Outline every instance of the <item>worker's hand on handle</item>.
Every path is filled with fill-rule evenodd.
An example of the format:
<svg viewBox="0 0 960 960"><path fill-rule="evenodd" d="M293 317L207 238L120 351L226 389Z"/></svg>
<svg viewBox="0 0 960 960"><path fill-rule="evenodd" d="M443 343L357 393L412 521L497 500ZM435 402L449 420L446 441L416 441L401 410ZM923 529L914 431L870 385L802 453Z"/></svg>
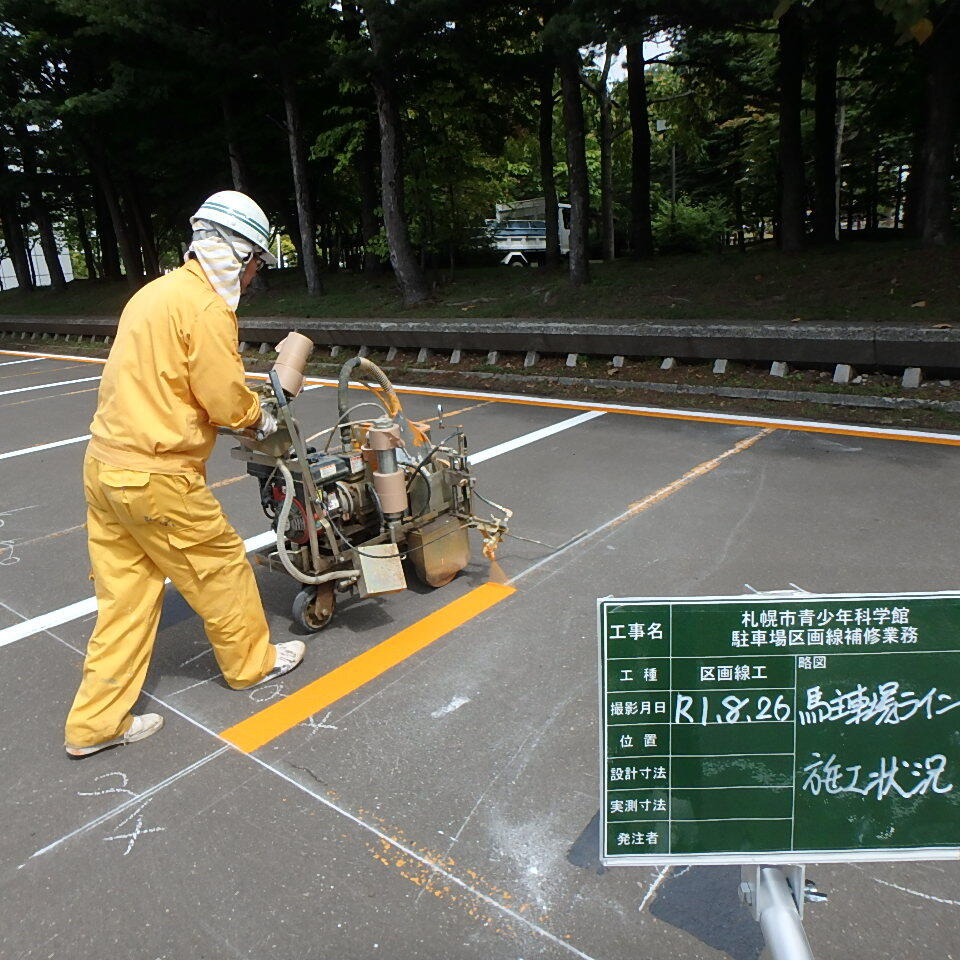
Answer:
<svg viewBox="0 0 960 960"><path fill-rule="evenodd" d="M264 439L277 432L278 428L278 423L275 415L267 406L261 403L261 415L260 419L254 428L260 437Z"/></svg>

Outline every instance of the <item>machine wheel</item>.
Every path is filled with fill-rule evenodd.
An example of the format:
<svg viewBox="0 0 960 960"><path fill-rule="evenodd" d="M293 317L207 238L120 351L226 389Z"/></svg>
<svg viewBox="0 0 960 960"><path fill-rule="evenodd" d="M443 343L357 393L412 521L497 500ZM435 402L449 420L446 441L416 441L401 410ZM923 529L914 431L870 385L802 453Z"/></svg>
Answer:
<svg viewBox="0 0 960 960"><path fill-rule="evenodd" d="M317 586L305 586L297 595L292 606L292 615L295 622L309 632L317 632L323 629L331 620L335 609L335 598L333 584L328 583Z"/></svg>

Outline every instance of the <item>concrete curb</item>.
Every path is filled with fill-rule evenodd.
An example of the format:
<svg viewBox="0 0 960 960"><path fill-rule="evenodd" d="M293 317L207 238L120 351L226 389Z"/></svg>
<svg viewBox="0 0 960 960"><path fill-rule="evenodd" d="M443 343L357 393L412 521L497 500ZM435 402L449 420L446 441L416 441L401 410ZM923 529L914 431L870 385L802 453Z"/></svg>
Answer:
<svg viewBox="0 0 960 960"><path fill-rule="evenodd" d="M566 387L582 385L604 389L633 389L668 394L682 394L719 397L731 399L757 399L787 402L815 403L832 406L871 409L896 409L903 410L924 409L955 413L960 413L960 401L945 401L903 397L878 397L860 394L849 395L811 391L773 390L656 382L556 376L512 374L465 370L418 370L408 367L402 368L384 365L382 369L389 374L426 373L434 376L477 379L506 385L527 384L557 385ZM315 363L311 367L328 367L337 371L340 365Z"/></svg>
<svg viewBox="0 0 960 960"><path fill-rule="evenodd" d="M635 357L665 357L709 361L719 358L754 362L834 365L842 363L863 369L876 367L960 369L960 327L938 328L889 323L767 322L676 320L643 320L623 322L577 319L554 321L519 319L432 319L282 318L242 316L239 320L240 341L275 344L291 329L298 329L322 346L359 346L421 350L500 351ZM104 317L0 318L0 333L40 332L91 336L114 335L117 321Z"/></svg>

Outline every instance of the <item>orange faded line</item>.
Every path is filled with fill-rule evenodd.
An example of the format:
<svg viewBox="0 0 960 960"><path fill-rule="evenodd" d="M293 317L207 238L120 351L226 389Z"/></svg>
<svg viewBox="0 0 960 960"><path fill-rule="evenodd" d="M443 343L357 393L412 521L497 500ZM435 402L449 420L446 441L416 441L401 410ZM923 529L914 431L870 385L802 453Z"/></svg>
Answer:
<svg viewBox="0 0 960 960"><path fill-rule="evenodd" d="M828 424L818 425L784 423L780 424L743 416L714 417L707 414L690 414L671 411L639 410L585 402L574 403L558 400L497 397L485 402L512 404L581 411L591 410L650 418L740 426L751 426L800 432L956 446L960 446L960 438L917 436L910 433L893 431L883 433L864 430L854 430ZM461 392L453 390L438 393L422 387L395 387L395 391L400 394L462 399L477 399L478 391ZM0 350L0 355L55 357L59 355L33 353L26 351L14 351ZM315 378L307 378L306 382L315 386L337 386L334 382L327 383ZM105 364L105 359L70 357L79 362ZM247 378L267 380L267 373L246 372Z"/></svg>
<svg viewBox="0 0 960 960"><path fill-rule="evenodd" d="M208 485L210 489L214 489L224 487L240 481L251 475L245 473L245 474L217 481Z"/></svg>
<svg viewBox="0 0 960 960"><path fill-rule="evenodd" d="M58 399L88 392L96 392L100 387L92 387L60 394L48 394L38 397L34 397L17 401L7 402L0 405L2 407L13 405L17 405L49 399Z"/></svg>
<svg viewBox="0 0 960 960"><path fill-rule="evenodd" d="M77 364L71 363L66 366L52 368L43 368L39 370L32 369L28 372L19 372L4 374L0 374L0 379L7 379L16 377L23 378L35 376L45 375L49 373L76 368Z"/></svg>
<svg viewBox="0 0 960 960"><path fill-rule="evenodd" d="M514 593L516 588L504 584L488 583L473 590L295 692L222 732L220 736L245 752L252 752L344 697Z"/></svg>
<svg viewBox="0 0 960 960"><path fill-rule="evenodd" d="M52 539L58 538L64 535L84 530L87 524L83 523L59 531L24 541L21 541L16 544L17 547L23 547L43 542Z"/></svg>
<svg viewBox="0 0 960 960"><path fill-rule="evenodd" d="M598 411L649 418L709 423L733 426L748 426L781 430L872 438L886 440L960 446L960 438L917 436L893 430L883 433L860 429L856 430L828 424L819 425L769 422L772 418L760 420L738 415L715 417L705 413L683 413L674 411L640 410L589 402L570 403L562 400L528 399L513 397L497 397L488 402L582 411ZM442 394L414 386L409 388L395 387L397 394L446 397L458 399L475 399L478 391L464 393L448 389Z"/></svg>
<svg viewBox="0 0 960 960"><path fill-rule="evenodd" d="M767 427L756 434L740 441L720 455L699 464L675 480L639 501L632 503L627 510L608 526L616 526L657 504L694 480L717 468L723 461L749 448L765 437L775 432L773 428Z"/></svg>
<svg viewBox="0 0 960 960"><path fill-rule="evenodd" d="M43 353L38 353L27 351L18 351L0 350L0 355L4 355L34 357L46 359L61 359L68 356L71 361L79 363L87 363L104 365L107 358L89 358L77 356L69 354Z"/></svg>

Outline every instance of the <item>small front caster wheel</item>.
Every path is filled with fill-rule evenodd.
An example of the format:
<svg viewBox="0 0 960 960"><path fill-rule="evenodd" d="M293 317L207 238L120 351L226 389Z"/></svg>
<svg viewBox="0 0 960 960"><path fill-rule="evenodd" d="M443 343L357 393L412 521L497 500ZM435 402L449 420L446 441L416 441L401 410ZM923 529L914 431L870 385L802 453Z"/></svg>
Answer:
<svg viewBox="0 0 960 960"><path fill-rule="evenodd" d="M317 632L323 629L331 620L335 609L335 600L333 584L329 583L316 586L306 586L297 595L292 606L292 615L295 622L309 632Z"/></svg>

